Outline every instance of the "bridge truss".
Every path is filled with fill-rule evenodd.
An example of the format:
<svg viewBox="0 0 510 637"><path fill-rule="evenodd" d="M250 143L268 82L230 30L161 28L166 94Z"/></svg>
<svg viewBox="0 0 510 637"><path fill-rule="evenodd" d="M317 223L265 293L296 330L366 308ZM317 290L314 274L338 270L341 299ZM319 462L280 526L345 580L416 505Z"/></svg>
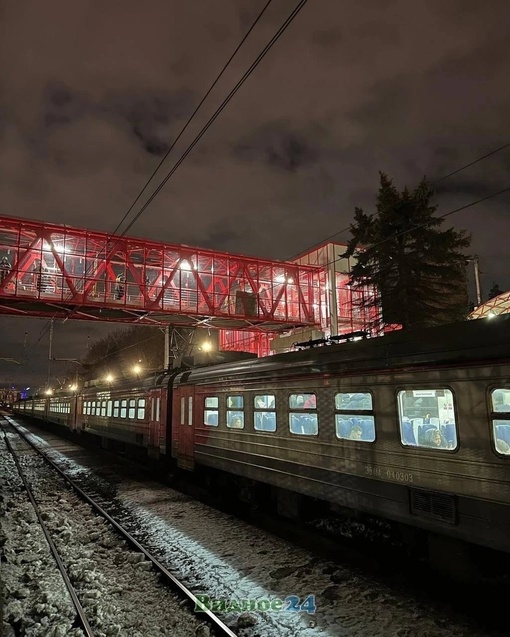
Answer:
<svg viewBox="0 0 510 637"><path fill-rule="evenodd" d="M321 287L324 283L324 271L320 267L273 261L178 245L166 244L138 238L115 236L67 226L0 216L0 257L6 257L0 265L0 314L103 321L115 321L157 325L202 326L227 329L276 332L300 326L312 326L321 324Z"/></svg>

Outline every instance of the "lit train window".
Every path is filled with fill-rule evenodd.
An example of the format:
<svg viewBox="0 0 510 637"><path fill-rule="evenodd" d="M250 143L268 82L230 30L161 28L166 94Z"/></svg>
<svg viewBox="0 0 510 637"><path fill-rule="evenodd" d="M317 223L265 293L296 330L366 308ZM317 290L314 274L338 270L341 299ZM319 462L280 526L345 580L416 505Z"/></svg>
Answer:
<svg viewBox="0 0 510 637"><path fill-rule="evenodd" d="M254 428L258 431L272 432L276 431L276 420L275 399L275 395L256 395L254 398Z"/></svg>
<svg viewBox="0 0 510 637"><path fill-rule="evenodd" d="M343 392L335 394L335 420L336 434L339 439L357 440L364 442L375 442L375 419L373 407L372 395L368 392Z"/></svg>
<svg viewBox="0 0 510 637"><path fill-rule="evenodd" d="M123 400L121 401L120 410L120 417L122 418L126 418L127 416L127 400Z"/></svg>
<svg viewBox="0 0 510 637"><path fill-rule="evenodd" d="M107 417L111 417L112 415L113 400L109 400L107 404Z"/></svg>
<svg viewBox="0 0 510 637"><path fill-rule="evenodd" d="M113 412L113 416L114 418L118 418L119 416L119 400L115 400L114 403L113 408L114 406Z"/></svg>
<svg viewBox="0 0 510 637"><path fill-rule="evenodd" d="M180 400L180 424L183 425L185 424L185 398L182 396Z"/></svg>
<svg viewBox="0 0 510 637"><path fill-rule="evenodd" d="M492 433L494 445L497 452L501 454L510 456L510 389L496 389L491 392L491 407Z"/></svg>
<svg viewBox="0 0 510 637"><path fill-rule="evenodd" d="M291 433L301 435L318 435L318 416L316 410L316 395L313 393L306 393L304 394L291 394L289 397L289 409L294 411L289 411L289 429Z"/></svg>
<svg viewBox="0 0 510 637"><path fill-rule="evenodd" d="M448 389L415 389L398 392L397 396L400 426L401 442L405 445L410 446L452 450L458 447L454 406L453 393Z"/></svg>
<svg viewBox="0 0 510 637"><path fill-rule="evenodd" d="M188 400L188 425L192 427L193 421L193 397L189 395Z"/></svg>
<svg viewBox="0 0 510 637"><path fill-rule="evenodd" d="M132 398L129 402L128 418L130 419L134 419L135 418L136 408L136 400Z"/></svg>
<svg viewBox="0 0 510 637"><path fill-rule="evenodd" d="M101 406L101 415L102 417L106 417L106 401L102 401Z"/></svg>
<svg viewBox="0 0 510 637"><path fill-rule="evenodd" d="M227 396L227 404L226 421L227 427L240 429L244 428L244 399L242 395L238 396Z"/></svg>
<svg viewBox="0 0 510 637"><path fill-rule="evenodd" d="M145 417L145 399L138 399L138 404L137 419L143 420Z"/></svg>
<svg viewBox="0 0 510 637"><path fill-rule="evenodd" d="M227 399L227 409L243 409L244 405L244 397L241 395L236 395L232 396L228 396Z"/></svg>
<svg viewBox="0 0 510 637"><path fill-rule="evenodd" d="M218 426L219 420L219 401L218 397L206 397L204 403L204 424L208 426Z"/></svg>

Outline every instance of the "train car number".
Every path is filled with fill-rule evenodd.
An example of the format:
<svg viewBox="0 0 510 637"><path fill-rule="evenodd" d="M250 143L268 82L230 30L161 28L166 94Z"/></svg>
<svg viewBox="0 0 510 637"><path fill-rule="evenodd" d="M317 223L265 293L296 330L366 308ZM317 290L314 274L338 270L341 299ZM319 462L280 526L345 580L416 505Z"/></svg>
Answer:
<svg viewBox="0 0 510 637"><path fill-rule="evenodd" d="M388 479L400 482L414 482L414 478L412 473L400 471L390 470L384 470L379 467L377 467L370 465L365 465L365 475L376 477L384 477Z"/></svg>

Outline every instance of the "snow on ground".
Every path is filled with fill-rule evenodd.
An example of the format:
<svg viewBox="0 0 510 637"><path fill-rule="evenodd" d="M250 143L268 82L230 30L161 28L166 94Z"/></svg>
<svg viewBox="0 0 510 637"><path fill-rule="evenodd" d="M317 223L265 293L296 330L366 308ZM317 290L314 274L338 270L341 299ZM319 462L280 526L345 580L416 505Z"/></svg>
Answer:
<svg viewBox="0 0 510 637"><path fill-rule="evenodd" d="M142 554L133 551L84 503L64 484L62 479L13 434L8 434L14 447L22 452L21 461L23 470L31 485L45 522L60 553L97 637L125 636L136 637L156 637L167 635L178 637L204 636L210 634L198 617L181 608L180 602L159 580ZM3 459L1 476L5 515L2 519L2 532L4 537L2 578L5 583L5 598L4 621L18 629L17 635L54 637L82 635L81 631L71 629L74 611L63 583L13 461L2 438L0 450ZM5 627L4 634L9 636L9 628Z"/></svg>
<svg viewBox="0 0 510 637"><path fill-rule="evenodd" d="M286 610L264 612L257 610L219 614L238 635L250 637L383 637L495 637L496 633L482 631L455 615L441 605L424 602L391 589L356 569L332 563L238 520L195 501L176 491L156 483L131 479L117 462L112 481L104 470L98 471L98 453L84 450L73 451L73 446L66 441L52 456L61 460L73 478L79 478L82 486L89 480L97 491L116 494L111 505L111 510L139 541L195 592L217 599L256 600L284 600L284 608L289 606L288 596L296 596L302 603L310 594L315 596L316 610L314 614ZM63 451L71 452L66 458Z"/></svg>

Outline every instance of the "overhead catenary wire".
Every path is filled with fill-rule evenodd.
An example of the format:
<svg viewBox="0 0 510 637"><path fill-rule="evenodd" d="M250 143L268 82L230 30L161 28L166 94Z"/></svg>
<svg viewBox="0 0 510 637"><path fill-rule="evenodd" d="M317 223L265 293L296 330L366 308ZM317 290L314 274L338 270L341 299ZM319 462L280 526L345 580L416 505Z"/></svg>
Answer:
<svg viewBox="0 0 510 637"><path fill-rule="evenodd" d="M175 146L195 117L199 110L220 80L232 61L247 39L268 8L273 0L268 0L267 2L224 65L184 125L179 132L163 157L143 187L140 191L131 205L113 232L114 236L118 231L131 212L136 204L139 200Z"/></svg>
<svg viewBox="0 0 510 637"><path fill-rule="evenodd" d="M305 5L308 0L301 0L298 4L292 11L248 69L213 114L192 142L167 174L163 180L121 234L125 234L136 222L168 181L175 173L186 158L217 118L240 88L249 77L268 52L284 32Z"/></svg>

